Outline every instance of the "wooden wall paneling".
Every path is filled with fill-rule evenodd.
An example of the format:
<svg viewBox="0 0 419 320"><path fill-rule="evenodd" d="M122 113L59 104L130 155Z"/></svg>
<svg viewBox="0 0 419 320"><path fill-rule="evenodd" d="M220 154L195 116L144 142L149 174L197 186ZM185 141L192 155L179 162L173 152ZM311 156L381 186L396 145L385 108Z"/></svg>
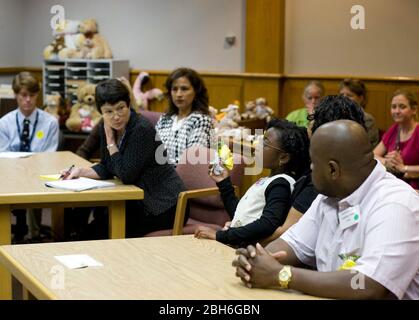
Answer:
<svg viewBox="0 0 419 320"><path fill-rule="evenodd" d="M390 127L393 122L390 113L390 104L392 92L394 91L394 83L390 83L374 81L365 82L367 90L367 104L365 110L374 116L378 128L385 131L386 129Z"/></svg>
<svg viewBox="0 0 419 320"><path fill-rule="evenodd" d="M325 89L325 95L335 95L339 94L339 85L341 80L335 80L319 79L323 85ZM304 85L309 81L307 80ZM303 93L302 91L301 94Z"/></svg>
<svg viewBox="0 0 419 320"><path fill-rule="evenodd" d="M282 73L284 68L284 50L285 0L247 0L246 5L246 38L245 61L245 72L274 73Z"/></svg>
<svg viewBox="0 0 419 320"><path fill-rule="evenodd" d="M204 76L204 80L207 87L210 101L210 105L219 110L226 107L237 99L240 103L241 110L243 107L243 80L239 77L228 77Z"/></svg>
<svg viewBox="0 0 419 320"><path fill-rule="evenodd" d="M17 105L16 99L14 98L0 98L0 118L4 116L6 114L16 109Z"/></svg>
<svg viewBox="0 0 419 320"><path fill-rule="evenodd" d="M248 78L244 78L243 99L243 106L245 106L246 102L260 97L264 97L267 99L267 103L273 110L276 116L278 116L280 107L279 101L279 79L266 79Z"/></svg>
<svg viewBox="0 0 419 320"><path fill-rule="evenodd" d="M282 99L281 105L282 105L279 116L284 119L291 111L304 107L304 104L302 100L302 95L304 87L307 81L303 80L292 79L290 80L286 79L283 84Z"/></svg>

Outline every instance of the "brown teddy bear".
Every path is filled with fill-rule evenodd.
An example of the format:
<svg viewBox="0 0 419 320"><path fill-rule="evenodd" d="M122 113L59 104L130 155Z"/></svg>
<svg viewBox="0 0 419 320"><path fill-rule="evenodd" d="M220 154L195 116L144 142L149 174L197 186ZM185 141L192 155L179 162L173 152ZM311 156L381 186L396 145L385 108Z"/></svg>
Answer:
<svg viewBox="0 0 419 320"><path fill-rule="evenodd" d="M79 47L77 46L79 36L78 29L79 29L80 21L74 20L65 20L58 25L53 31L54 40L44 49L43 54L44 59L56 59L75 58L79 58L82 56L78 54Z"/></svg>
<svg viewBox="0 0 419 320"><path fill-rule="evenodd" d="M81 22L79 28L80 35L78 39L79 51L82 58L93 59L109 59L113 57L112 52L110 47L108 43L102 36L98 34L98 27L97 23L95 19L86 19Z"/></svg>
<svg viewBox="0 0 419 320"><path fill-rule="evenodd" d="M70 117L66 120L66 125L69 130L75 132L90 132L93 128L101 119L101 115L98 111L96 106L95 95L95 85L91 84L86 84L79 87L77 93L78 102L72 106L71 111Z"/></svg>
<svg viewBox="0 0 419 320"><path fill-rule="evenodd" d="M62 50L66 48L65 43L64 35L56 35L51 43L45 48L43 52L43 56L45 60L52 59L57 59L59 58L59 54Z"/></svg>

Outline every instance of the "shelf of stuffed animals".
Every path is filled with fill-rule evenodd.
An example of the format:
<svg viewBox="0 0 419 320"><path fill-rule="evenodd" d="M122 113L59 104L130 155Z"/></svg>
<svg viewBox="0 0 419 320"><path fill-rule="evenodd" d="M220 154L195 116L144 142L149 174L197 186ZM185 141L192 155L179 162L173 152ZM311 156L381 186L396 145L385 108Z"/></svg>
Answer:
<svg viewBox="0 0 419 320"><path fill-rule="evenodd" d="M47 94L59 94L73 105L77 101L76 92L79 87L87 83L96 84L104 80L112 78L121 77L129 78L129 60L107 59L65 59L63 60L45 60L43 69L44 89L44 99Z"/></svg>

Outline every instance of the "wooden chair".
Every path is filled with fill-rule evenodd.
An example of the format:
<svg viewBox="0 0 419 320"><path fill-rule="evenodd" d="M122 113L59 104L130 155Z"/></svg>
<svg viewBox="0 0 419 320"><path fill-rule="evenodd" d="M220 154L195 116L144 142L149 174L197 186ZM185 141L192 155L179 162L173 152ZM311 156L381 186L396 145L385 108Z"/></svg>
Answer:
<svg viewBox="0 0 419 320"><path fill-rule="evenodd" d="M186 186L187 191L179 193L174 224L173 229L156 231L148 234L145 236L159 236L170 235L193 234L197 225L205 225L216 229L220 229L224 226L225 222L231 219L225 210L218 188L213 180L208 176L208 168L213 152L209 148L195 146L185 150L180 160L176 170ZM230 174L232 182L235 187L236 196L240 194L237 186L241 186L242 177L244 173L244 162L241 155L234 154L235 164ZM187 204L189 202L190 209L188 221L184 224ZM194 164L192 159L196 159L199 153L205 161ZM189 161L184 160L189 159Z"/></svg>

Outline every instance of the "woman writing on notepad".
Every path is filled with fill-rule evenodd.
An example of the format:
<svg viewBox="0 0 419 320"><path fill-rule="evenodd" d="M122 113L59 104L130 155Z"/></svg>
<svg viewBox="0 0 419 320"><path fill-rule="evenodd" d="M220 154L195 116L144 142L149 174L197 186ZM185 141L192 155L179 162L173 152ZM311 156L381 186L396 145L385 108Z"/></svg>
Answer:
<svg viewBox="0 0 419 320"><path fill-rule="evenodd" d="M175 215L178 193L185 190L183 183L171 165L158 163L155 156L156 152L161 149L161 142L157 139L155 130L150 123L142 117L138 116L130 106L130 93L126 86L120 80L112 79L97 84L96 95L97 107L103 115L103 123L100 128L100 146L101 162L88 168L74 168L66 179L81 177L97 179L110 179L116 176L125 184L134 184L144 190L144 201L126 201L126 231L127 237L137 237L156 230L172 228ZM101 228L105 237L107 229L105 224Z"/></svg>

